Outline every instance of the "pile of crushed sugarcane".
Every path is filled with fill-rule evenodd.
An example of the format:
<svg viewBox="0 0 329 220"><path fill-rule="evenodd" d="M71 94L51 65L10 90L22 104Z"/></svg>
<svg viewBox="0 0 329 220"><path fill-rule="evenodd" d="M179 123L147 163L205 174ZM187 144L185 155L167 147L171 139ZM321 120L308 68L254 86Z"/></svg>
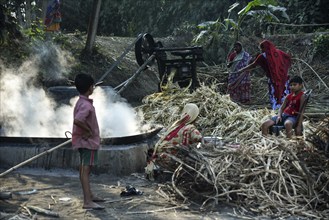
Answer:
<svg viewBox="0 0 329 220"><path fill-rule="evenodd" d="M176 161L175 167L164 167L174 172L171 184L167 184L168 188L168 193L172 192L187 201L198 202L202 207L223 202L229 202L258 215L277 216L283 217L292 215L310 218L324 218L329 215L329 160L321 154L317 152L312 143L305 141L305 137L289 140L282 134L278 137L262 137L260 130L261 123L275 113L266 109L251 110L243 108L231 101L227 95L219 95L214 86L202 86L192 93L187 89L183 90L173 87L161 93L158 93L145 97L143 105L138 108L143 111L146 121L166 126L178 119L184 105L191 102L197 104L200 109L200 114L195 124L204 136L221 136L225 144L220 147L209 144L200 148L192 147L187 153L177 145L178 155L167 155ZM307 120L304 124L304 136L308 137L311 133L312 126Z"/></svg>
<svg viewBox="0 0 329 220"><path fill-rule="evenodd" d="M309 136L308 139L311 142L320 150L323 151L329 158L329 116L328 116L321 121L318 124L313 130L312 135Z"/></svg>
<svg viewBox="0 0 329 220"><path fill-rule="evenodd" d="M160 93L156 93L148 96L143 99L143 104L136 109L143 112L144 120L149 123L160 124L166 126L170 125L179 118L183 108L186 103L194 103L199 106L200 112L196 124L203 135L208 136L220 136L229 142L235 141L240 143L252 139L261 137L260 132L260 127L261 123L276 113L266 108L254 110L246 109L231 101L228 95L221 95L216 91L217 85L214 84L210 86L203 85L192 93L189 92L189 89L180 89L176 87L171 88ZM308 132L307 126L306 131Z"/></svg>

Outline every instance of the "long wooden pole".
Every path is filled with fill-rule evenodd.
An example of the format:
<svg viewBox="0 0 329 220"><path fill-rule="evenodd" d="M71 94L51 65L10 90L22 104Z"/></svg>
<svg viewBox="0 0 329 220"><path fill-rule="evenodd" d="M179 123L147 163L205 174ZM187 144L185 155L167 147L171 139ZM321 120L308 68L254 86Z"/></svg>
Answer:
<svg viewBox="0 0 329 220"><path fill-rule="evenodd" d="M11 172L16 169L36 159L57 149L66 145L72 142L72 139L68 140L64 142L63 143L56 146L35 156L29 159L18 164L4 172L0 174L0 178Z"/></svg>
<svg viewBox="0 0 329 220"><path fill-rule="evenodd" d="M134 74L134 75L123 83L119 85L119 86L114 89L116 89L123 84L124 84L117 93L120 94L125 90L127 86L133 82L136 77L140 75L141 72L145 69L146 65L150 63L155 57L155 56L153 53L139 68Z"/></svg>
<svg viewBox="0 0 329 220"><path fill-rule="evenodd" d="M132 48L136 43L143 35L141 34L139 34L135 40L130 44L120 56L120 57L116 59L116 60L105 74L103 74L103 75L97 82L103 81L106 76L119 64L126 55Z"/></svg>

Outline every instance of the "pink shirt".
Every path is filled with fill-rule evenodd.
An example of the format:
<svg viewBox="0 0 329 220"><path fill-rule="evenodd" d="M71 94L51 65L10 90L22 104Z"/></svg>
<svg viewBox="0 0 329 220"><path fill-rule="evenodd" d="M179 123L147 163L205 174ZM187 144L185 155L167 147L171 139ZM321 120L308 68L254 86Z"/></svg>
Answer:
<svg viewBox="0 0 329 220"><path fill-rule="evenodd" d="M90 128L92 132L92 136L86 140L82 138L82 135L85 131L81 128L73 124L72 140L72 144L73 148L84 148L91 149L95 150L100 148L100 139L99 128L97 119L95 109L93 105L93 100L88 98L85 96L80 95L74 109L74 119L86 123L89 128Z"/></svg>

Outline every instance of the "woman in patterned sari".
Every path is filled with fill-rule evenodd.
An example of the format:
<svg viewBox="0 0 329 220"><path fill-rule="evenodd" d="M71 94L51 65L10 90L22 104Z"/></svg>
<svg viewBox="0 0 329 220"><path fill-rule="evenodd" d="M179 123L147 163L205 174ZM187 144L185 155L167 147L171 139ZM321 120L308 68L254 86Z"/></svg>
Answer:
<svg viewBox="0 0 329 220"><path fill-rule="evenodd" d="M281 105L286 95L290 93L289 89L288 76L288 71L291 65L291 57L286 53L276 48L274 44L267 40L265 40L260 43L260 48L263 53L259 54L253 62L247 66L238 71L241 72L255 68L257 66L261 66L265 72L268 79L268 85L270 102L273 109L278 109Z"/></svg>
<svg viewBox="0 0 329 220"><path fill-rule="evenodd" d="M247 66L250 59L250 55L244 50L241 43L237 41L234 45L234 52L230 53L228 57L228 63L227 65L230 69L230 71L228 79L228 94L229 94L232 101L239 103L248 103L250 100L250 86L251 84L250 75L249 71L239 72L238 71L244 67Z"/></svg>
<svg viewBox="0 0 329 220"><path fill-rule="evenodd" d="M55 32L60 30L60 24L62 20L61 18L60 7L60 1L58 0L53 0L48 6L47 8L45 21L46 31L52 32L55 31Z"/></svg>
<svg viewBox="0 0 329 220"><path fill-rule="evenodd" d="M177 155L177 146L184 148L188 150L191 144L194 144L202 141L202 136L193 123L196 119L199 114L199 108L194 103L189 103L184 106L180 119L175 122L170 126L169 126L164 134L156 144L151 157L148 161L148 163L145 169L145 172L149 179L153 179L153 172L155 168L155 164L159 165L166 168L170 167L171 160L166 154Z"/></svg>

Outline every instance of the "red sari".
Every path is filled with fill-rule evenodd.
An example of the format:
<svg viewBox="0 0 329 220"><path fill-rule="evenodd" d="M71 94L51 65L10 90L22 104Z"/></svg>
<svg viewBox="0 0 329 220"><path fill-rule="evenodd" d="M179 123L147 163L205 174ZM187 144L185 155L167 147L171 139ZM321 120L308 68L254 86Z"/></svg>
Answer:
<svg viewBox="0 0 329 220"><path fill-rule="evenodd" d="M273 85L274 89L274 96L278 103L281 104L282 97L285 89L285 85L288 80L288 71L291 65L291 56L286 53L276 48L273 43L267 40L264 40L261 44L265 50L265 53L268 66L268 75Z"/></svg>
<svg viewBox="0 0 329 220"><path fill-rule="evenodd" d="M268 78L270 99L273 109L279 108L282 103L284 99L285 95L289 94L288 83L288 71L291 65L291 57L286 53L276 48L273 43L265 39L260 45L265 52L261 54L259 54L251 66L253 67L257 66L261 66L264 71L265 71Z"/></svg>

